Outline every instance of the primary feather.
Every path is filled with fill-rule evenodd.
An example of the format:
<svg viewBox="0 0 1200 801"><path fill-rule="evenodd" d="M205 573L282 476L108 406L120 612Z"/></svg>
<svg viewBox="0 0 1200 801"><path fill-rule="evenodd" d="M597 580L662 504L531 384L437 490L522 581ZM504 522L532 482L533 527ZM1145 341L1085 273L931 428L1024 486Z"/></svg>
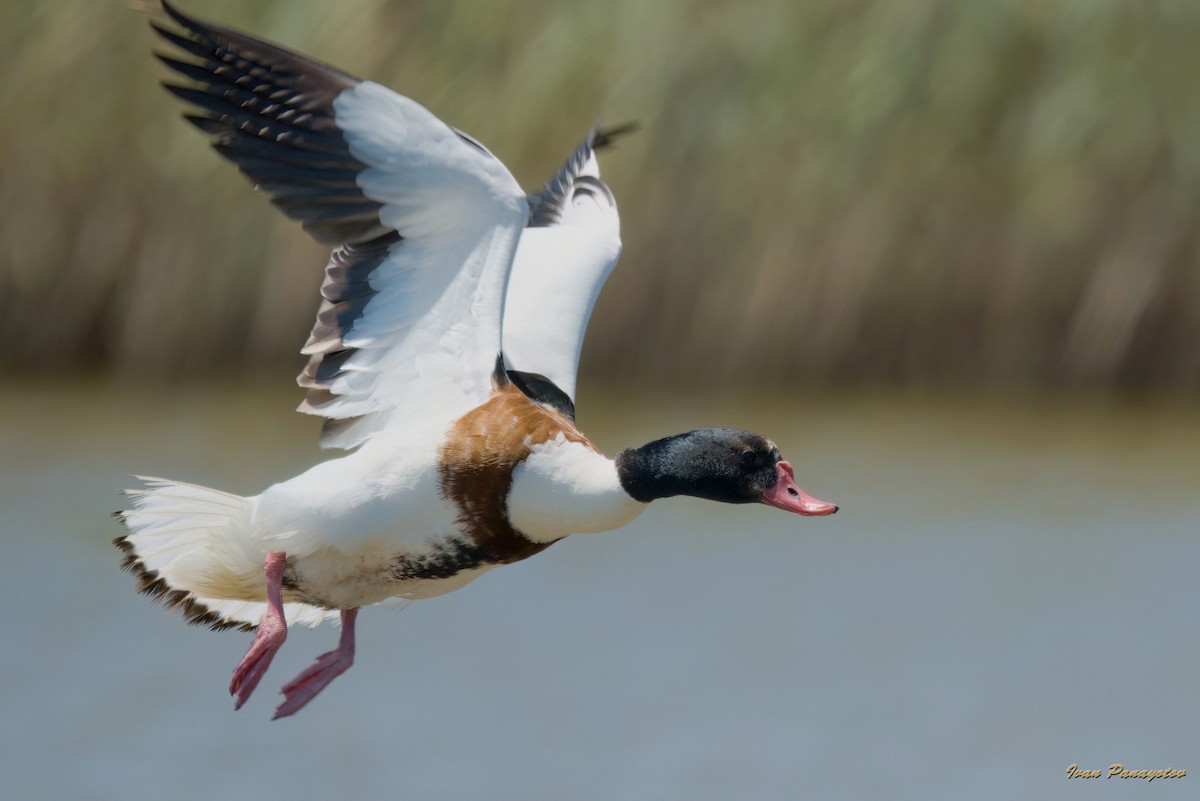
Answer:
<svg viewBox="0 0 1200 801"><path fill-rule="evenodd" d="M310 391L299 410L328 418L322 444L352 448L398 421L442 419L447 422L487 399L492 362L500 349L504 294L518 238L528 218L527 198L504 165L473 140L446 125L414 101L376 84L237 32L190 18L164 3L165 11L187 31L183 36L156 25L157 32L196 61L159 56L166 65L193 83L168 89L201 112L187 118L214 138L214 146L320 242L335 245L326 272L318 318L303 352L311 358L297 381Z"/></svg>

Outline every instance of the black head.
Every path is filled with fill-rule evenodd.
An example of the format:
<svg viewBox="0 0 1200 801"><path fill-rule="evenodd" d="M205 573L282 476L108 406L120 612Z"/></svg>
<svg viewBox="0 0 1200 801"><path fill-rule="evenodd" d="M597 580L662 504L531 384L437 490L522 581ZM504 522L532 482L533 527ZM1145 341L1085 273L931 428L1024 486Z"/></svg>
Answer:
<svg viewBox="0 0 1200 801"><path fill-rule="evenodd" d="M790 464L782 460L779 450L769 439L750 432L724 428L708 428L660 439L641 447L624 451L618 455L616 462L622 486L631 497L643 502L678 495L687 495L727 503L765 503L802 514L819 515L835 512L837 507L809 497L795 485Z"/></svg>

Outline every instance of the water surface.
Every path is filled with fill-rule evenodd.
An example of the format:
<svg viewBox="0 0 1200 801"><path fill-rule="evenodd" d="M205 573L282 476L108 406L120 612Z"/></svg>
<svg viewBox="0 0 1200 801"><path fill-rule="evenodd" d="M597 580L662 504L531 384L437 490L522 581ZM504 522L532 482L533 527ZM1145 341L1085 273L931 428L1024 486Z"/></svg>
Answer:
<svg viewBox="0 0 1200 801"><path fill-rule="evenodd" d="M135 594L109 542L119 531L108 517L131 473L162 475L250 494L316 460L316 421L290 413L297 393L226 387L133 391L97 385L5 386L0 394L0 523L8 569L0 589L7 603L0 757L9 797L24 799L382 798L610 801L614 799L929 799L1196 798L1200 788L1200 412L1171 405L978 403L908 398L724 399L640 398L636 404L588 387L579 422L608 451L696 426L731 425L758 430L779 442L805 490L843 505L835 518L804 519L764 507L728 507L687 500L656 503L636 524L620 532L575 537L446 597L361 615L359 663L295 719L270 723L278 687L336 641L336 629L296 630L252 700L235 714L225 686L251 635L192 629ZM1187 768L1185 780L1065 780L1066 766L1105 767Z"/></svg>

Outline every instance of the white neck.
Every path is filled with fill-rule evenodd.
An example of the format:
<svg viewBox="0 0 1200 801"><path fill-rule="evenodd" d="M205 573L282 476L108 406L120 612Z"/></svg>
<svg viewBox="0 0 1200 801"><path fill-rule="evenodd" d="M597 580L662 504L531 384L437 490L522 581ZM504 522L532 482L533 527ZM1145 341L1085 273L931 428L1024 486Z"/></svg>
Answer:
<svg viewBox="0 0 1200 801"><path fill-rule="evenodd" d="M556 439L534 447L532 454L515 468L508 500L509 520L516 529L535 542L549 542L574 533L588 533L610 530L626 525L638 516L646 505L631 498L621 486L614 462L586 445L565 440L561 435Z"/></svg>

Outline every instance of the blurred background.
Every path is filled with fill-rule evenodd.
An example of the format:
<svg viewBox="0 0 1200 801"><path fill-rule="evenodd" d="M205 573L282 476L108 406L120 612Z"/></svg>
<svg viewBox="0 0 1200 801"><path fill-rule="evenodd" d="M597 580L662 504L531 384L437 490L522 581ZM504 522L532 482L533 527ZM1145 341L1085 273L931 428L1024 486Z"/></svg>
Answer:
<svg viewBox="0 0 1200 801"><path fill-rule="evenodd" d="M611 123L638 120L643 129L604 157L603 171L621 203L626 250L588 335L586 370L612 378L654 377L700 384L706 367L730 379L774 384L1133 389L1195 393L1200 384L1200 262L1195 222L1200 194L1200 109L1191 76L1200 72L1200 6L1193 2L786 2L426 3L347 0L333 13L325 2L204 1L186 7L287 44L403 91L489 146L530 190L541 185L599 116ZM298 366L295 350L308 334L325 254L251 191L237 171L207 150L203 135L179 121L180 106L156 85L164 72L147 53L157 42L126 2L12 1L0 13L5 74L0 203L0 351L7 371L43 373L68 369L168 377Z"/></svg>
<svg viewBox="0 0 1200 801"><path fill-rule="evenodd" d="M1144 798L1140 782L1065 780L1066 766L1188 769L1188 779L1153 782L1156 798L1194 798L1200 775L1200 491L1200 89L1200 4L1193 2L888 0L587 2L189 0L185 11L266 37L397 89L485 143L529 190L541 186L597 119L642 125L601 158L622 212L624 256L595 309L582 361L579 422L607 452L692 427L729 424L769 434L796 465L801 487L843 505L836 518L804 521L767 510L665 502L622 533L573 539L445 598L364 617L360 663L296 719L270 725L271 693L333 642L334 631L296 632L249 706L234 715L222 689L249 638L190 629L138 599L107 542L129 473L152 473L252 494L318 460L316 420L290 413L327 253L275 211L179 117L180 105L158 87L157 40L125 0L12 0L0 5L0 506L10 573L0 592L10 606L0 729L0 768L18 798L290 798L311 795L601 799Z"/></svg>

